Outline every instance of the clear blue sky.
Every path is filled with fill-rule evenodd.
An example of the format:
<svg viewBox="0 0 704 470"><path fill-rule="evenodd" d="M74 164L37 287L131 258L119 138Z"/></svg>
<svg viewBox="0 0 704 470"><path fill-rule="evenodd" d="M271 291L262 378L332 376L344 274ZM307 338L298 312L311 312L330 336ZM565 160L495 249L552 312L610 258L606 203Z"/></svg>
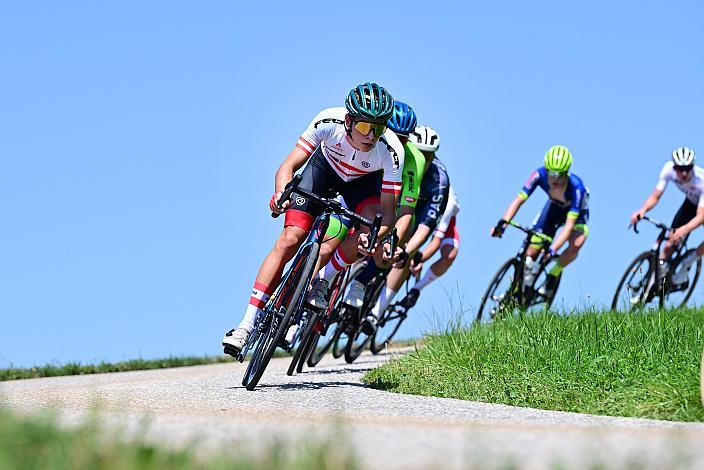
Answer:
<svg viewBox="0 0 704 470"><path fill-rule="evenodd" d="M421 122L437 128L442 138L441 156L463 203L459 223L463 244L456 266L423 296L403 335L418 335L447 316L450 302L473 310L499 263L518 249L519 234L491 240L487 233L551 144L569 145L575 159L573 168L591 189L591 234L579 260L566 270L560 296L564 306L607 303L627 260L651 244L655 231L626 232L627 218L653 188L659 170L675 146L688 145L704 155L701 112L704 102L703 12L699 2L482 2L482 6L409 2L291 2L279 4L252 2L68 2L5 2L0 15L0 245L0 366L219 353L222 334L240 320L261 258L272 245L281 225L267 210L275 170L313 116L323 108L341 105L348 90L358 82L377 81L415 108ZM669 221L683 198L672 186L653 215ZM545 201L544 194L536 192L517 218L529 223Z"/></svg>

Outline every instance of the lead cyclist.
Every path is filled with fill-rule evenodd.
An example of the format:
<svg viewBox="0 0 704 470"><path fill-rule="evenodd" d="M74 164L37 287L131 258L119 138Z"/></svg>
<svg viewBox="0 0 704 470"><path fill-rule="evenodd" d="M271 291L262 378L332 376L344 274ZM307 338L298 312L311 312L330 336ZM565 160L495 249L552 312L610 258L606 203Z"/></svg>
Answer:
<svg viewBox="0 0 704 470"><path fill-rule="evenodd" d="M273 248L266 257L258 272L250 299L240 324L226 333L222 341L224 353L237 357L253 330L256 319L280 281L283 269L305 239L315 219L322 210L302 197L295 197L279 208L276 204L294 173L304 166L300 187L324 197L330 197L339 192L354 211L367 198L380 195L382 220L379 237L385 236L396 222L396 205L401 186L401 168L403 164L403 149L395 135L386 129L386 123L393 110L393 98L384 88L375 83L365 83L355 87L348 94L344 107L324 109L315 117L277 171L274 192L270 200L270 209L277 214L286 211L284 227ZM367 247L367 234L362 231L349 241L362 255L373 254L374 247ZM326 289L323 280L315 279L313 289L322 295Z"/></svg>

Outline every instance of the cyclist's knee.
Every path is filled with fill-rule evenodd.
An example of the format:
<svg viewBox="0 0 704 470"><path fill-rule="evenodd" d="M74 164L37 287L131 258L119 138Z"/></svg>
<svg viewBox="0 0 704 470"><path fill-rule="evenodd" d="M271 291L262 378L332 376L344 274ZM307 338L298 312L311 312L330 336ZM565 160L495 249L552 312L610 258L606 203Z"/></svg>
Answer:
<svg viewBox="0 0 704 470"><path fill-rule="evenodd" d="M284 257L292 256L298 248L306 236L306 232L299 227L289 226L284 229L277 241L275 249Z"/></svg>
<svg viewBox="0 0 704 470"><path fill-rule="evenodd" d="M458 254L458 249L453 246L447 245L441 249L441 253L442 259L447 261L449 267L455 260Z"/></svg>

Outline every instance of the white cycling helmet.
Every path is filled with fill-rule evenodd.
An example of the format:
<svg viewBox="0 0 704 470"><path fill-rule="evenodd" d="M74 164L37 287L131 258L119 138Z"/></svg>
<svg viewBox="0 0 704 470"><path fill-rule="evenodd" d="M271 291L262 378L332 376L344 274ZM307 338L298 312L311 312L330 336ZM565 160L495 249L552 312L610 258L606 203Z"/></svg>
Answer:
<svg viewBox="0 0 704 470"><path fill-rule="evenodd" d="M672 152L672 159L675 165L680 166L688 166L693 164L695 159L695 155L694 151L686 147L679 147Z"/></svg>
<svg viewBox="0 0 704 470"><path fill-rule="evenodd" d="M438 150L440 142L439 136L435 130L427 126L418 126L409 134L409 140L411 141L422 151L434 152Z"/></svg>

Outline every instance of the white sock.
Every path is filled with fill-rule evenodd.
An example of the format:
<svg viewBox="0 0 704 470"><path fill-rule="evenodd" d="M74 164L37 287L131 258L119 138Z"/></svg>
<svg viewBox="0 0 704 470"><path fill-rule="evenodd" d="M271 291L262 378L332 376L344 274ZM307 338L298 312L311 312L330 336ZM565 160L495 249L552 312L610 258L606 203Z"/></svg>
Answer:
<svg viewBox="0 0 704 470"><path fill-rule="evenodd" d="M416 289L420 292L427 286L438 278L440 277L433 272L430 268L424 275L420 281L413 286Z"/></svg>
<svg viewBox="0 0 704 470"><path fill-rule="evenodd" d="M319 276L324 279L331 283L335 276L353 261L345 259L339 247L334 253L330 260L325 267L320 270Z"/></svg>
<svg viewBox="0 0 704 470"><path fill-rule="evenodd" d="M251 297L242 321L238 326L238 328L242 328L251 333L254 328L255 321L257 317L262 311L263 308L270 297L272 291L268 286L255 282Z"/></svg>
<svg viewBox="0 0 704 470"><path fill-rule="evenodd" d="M397 293L398 292L388 287L385 287L371 311L371 314L378 320L382 311L392 302Z"/></svg>

